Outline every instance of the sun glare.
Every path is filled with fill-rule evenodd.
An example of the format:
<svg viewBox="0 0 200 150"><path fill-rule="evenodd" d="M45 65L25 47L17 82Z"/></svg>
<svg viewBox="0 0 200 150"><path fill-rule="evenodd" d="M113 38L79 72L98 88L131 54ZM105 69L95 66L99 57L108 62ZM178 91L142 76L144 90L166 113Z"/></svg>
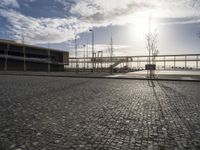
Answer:
<svg viewBox="0 0 200 150"><path fill-rule="evenodd" d="M134 34L134 37L140 38L144 38L145 35L148 34L149 30L151 32L153 32L158 29L158 24L155 19L154 19L152 14L148 12L139 12L135 14L132 17L132 21L130 25L129 26L130 34Z"/></svg>

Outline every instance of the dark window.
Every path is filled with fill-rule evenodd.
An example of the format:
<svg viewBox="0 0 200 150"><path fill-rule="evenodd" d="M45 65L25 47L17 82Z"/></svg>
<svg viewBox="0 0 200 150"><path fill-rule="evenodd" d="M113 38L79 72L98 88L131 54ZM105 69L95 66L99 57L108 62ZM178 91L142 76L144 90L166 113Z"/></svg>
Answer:
<svg viewBox="0 0 200 150"><path fill-rule="evenodd" d="M0 54L5 54L5 52L7 49L7 44L0 43Z"/></svg>

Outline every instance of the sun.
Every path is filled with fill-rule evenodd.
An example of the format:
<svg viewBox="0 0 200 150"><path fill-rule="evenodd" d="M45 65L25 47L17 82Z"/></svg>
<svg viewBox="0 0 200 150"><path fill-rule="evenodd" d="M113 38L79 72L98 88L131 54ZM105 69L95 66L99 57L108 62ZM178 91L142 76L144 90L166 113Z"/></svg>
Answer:
<svg viewBox="0 0 200 150"><path fill-rule="evenodd" d="M152 13L147 11L142 11L144 12L139 12L134 14L134 15L131 16L131 23L129 25L130 34L135 34L132 36L139 38L144 38L144 36L150 32L153 32L158 29L158 23L154 17L153 17Z"/></svg>

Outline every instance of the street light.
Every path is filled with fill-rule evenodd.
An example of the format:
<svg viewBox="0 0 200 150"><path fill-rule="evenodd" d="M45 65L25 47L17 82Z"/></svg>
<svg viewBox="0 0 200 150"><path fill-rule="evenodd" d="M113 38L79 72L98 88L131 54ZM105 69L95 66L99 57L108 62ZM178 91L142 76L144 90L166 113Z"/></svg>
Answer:
<svg viewBox="0 0 200 150"><path fill-rule="evenodd" d="M86 46L87 52L87 57L86 55L87 59L87 69L89 69L89 65L88 62L89 64L88 60L89 62L88 57L88 42L87 44L87 48Z"/></svg>
<svg viewBox="0 0 200 150"><path fill-rule="evenodd" d="M91 29L88 31L92 32L92 70L94 73L94 31Z"/></svg>
<svg viewBox="0 0 200 150"><path fill-rule="evenodd" d="M110 67L111 71L110 69L112 75L113 73L113 66L112 62L113 52L113 44L112 33L111 36L111 50L110 54L111 66Z"/></svg>
<svg viewBox="0 0 200 150"><path fill-rule="evenodd" d="M86 45L85 44L83 45L84 51L84 72L85 70L85 49Z"/></svg>
<svg viewBox="0 0 200 150"><path fill-rule="evenodd" d="M78 73L78 65L77 52L77 35L75 35L75 52L76 66L76 73Z"/></svg>

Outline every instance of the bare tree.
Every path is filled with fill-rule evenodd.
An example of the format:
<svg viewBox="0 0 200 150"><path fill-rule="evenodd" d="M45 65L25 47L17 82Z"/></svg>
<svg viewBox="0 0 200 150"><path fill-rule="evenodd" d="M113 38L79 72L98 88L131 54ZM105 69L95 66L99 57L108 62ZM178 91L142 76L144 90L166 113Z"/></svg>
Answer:
<svg viewBox="0 0 200 150"><path fill-rule="evenodd" d="M151 28L151 22L152 20L150 16L149 19L149 31L147 35L146 33L146 45L147 45L146 47L149 53L149 58L148 62L149 64L153 64L157 63L155 61L157 54L158 56L159 51L157 46L158 42L158 35L157 30L154 30L152 33ZM151 69L150 72L150 78L153 74L153 72Z"/></svg>
<svg viewBox="0 0 200 150"><path fill-rule="evenodd" d="M155 61L155 57L158 55L159 51L157 46L158 42L158 34L156 28L152 33L151 28L151 18L149 18L149 31L147 35L146 33L146 39L147 45L146 47L149 53L149 64L153 63L153 65ZM152 57L152 61L151 59Z"/></svg>
<svg viewBox="0 0 200 150"><path fill-rule="evenodd" d="M157 48L158 40L158 34L155 30L151 37L151 45L152 59L152 64L153 64L157 63L155 61L156 57L159 53L158 46Z"/></svg>

